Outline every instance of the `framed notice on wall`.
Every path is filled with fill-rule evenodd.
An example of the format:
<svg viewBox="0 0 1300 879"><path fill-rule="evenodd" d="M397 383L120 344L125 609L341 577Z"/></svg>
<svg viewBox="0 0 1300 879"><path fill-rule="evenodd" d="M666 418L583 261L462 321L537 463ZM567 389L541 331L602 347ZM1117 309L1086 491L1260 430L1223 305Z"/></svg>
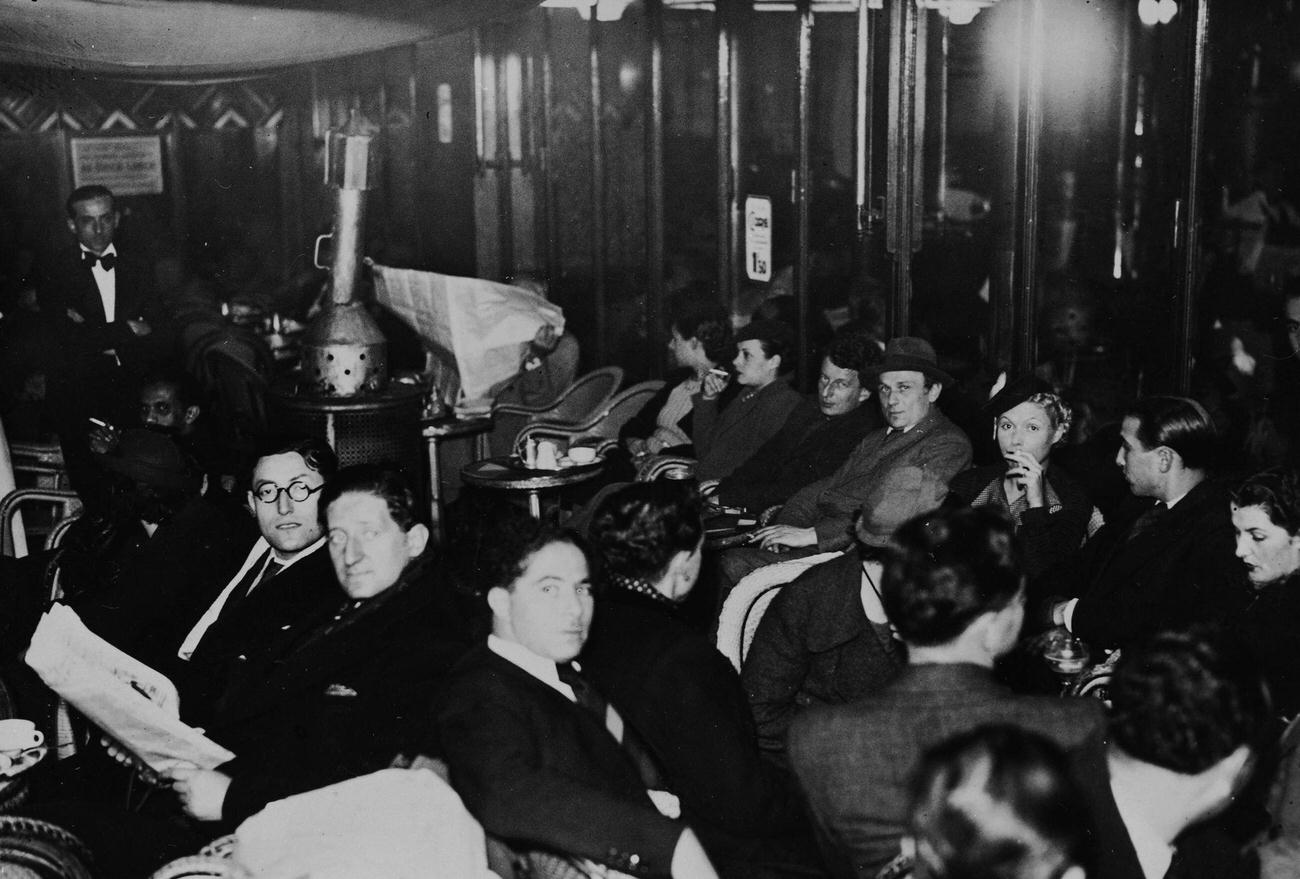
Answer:
<svg viewBox="0 0 1300 879"><path fill-rule="evenodd" d="M156 135L129 136L73 137L70 141L74 188L95 183L106 186L117 195L155 195L164 193L161 137Z"/></svg>
<svg viewBox="0 0 1300 879"><path fill-rule="evenodd" d="M771 258L772 222L772 210L770 198L761 196L748 196L745 201L745 266L747 277L755 281L770 281L772 274Z"/></svg>

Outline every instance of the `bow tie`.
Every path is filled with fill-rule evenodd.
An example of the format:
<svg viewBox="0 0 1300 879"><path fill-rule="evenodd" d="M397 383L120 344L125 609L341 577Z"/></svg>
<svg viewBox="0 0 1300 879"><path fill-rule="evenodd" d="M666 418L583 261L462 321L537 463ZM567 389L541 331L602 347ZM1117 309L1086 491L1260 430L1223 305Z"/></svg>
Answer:
<svg viewBox="0 0 1300 879"><path fill-rule="evenodd" d="M97 262L102 264L103 268L107 271L112 271L115 265L116 255L111 253L107 253L98 255L88 251L82 251L82 256L83 264L89 268L93 268Z"/></svg>

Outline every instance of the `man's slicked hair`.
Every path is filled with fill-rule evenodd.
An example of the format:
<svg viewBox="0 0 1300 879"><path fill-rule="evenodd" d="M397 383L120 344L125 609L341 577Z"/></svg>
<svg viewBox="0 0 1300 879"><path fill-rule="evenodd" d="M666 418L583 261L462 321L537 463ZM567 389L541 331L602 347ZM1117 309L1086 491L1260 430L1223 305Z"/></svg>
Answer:
<svg viewBox="0 0 1300 879"><path fill-rule="evenodd" d="M111 190L104 186L96 184L89 184L74 189L65 202L65 208L67 215L70 219L75 219L75 206L80 203L107 197L116 209L116 200Z"/></svg>
<svg viewBox="0 0 1300 879"><path fill-rule="evenodd" d="M150 370L139 384L140 391L157 386L167 386L172 388L180 405L185 408L192 406L204 407L203 391L197 381L185 370L172 366L159 366Z"/></svg>
<svg viewBox="0 0 1300 879"><path fill-rule="evenodd" d="M869 368L881 362L883 355L882 349L871 335L861 330L846 329L835 336L827 347L826 356L836 367L856 371L863 386L868 386L871 377L868 373Z"/></svg>
<svg viewBox="0 0 1300 879"><path fill-rule="evenodd" d="M954 642L979 615L1006 607L1020 591L1022 584L1019 545L1010 522L989 508L939 509L915 518L901 526L894 535L895 548L887 552L883 573L882 601L889 618L905 642L922 646L934 646Z"/></svg>
<svg viewBox="0 0 1300 879"><path fill-rule="evenodd" d="M255 455L256 460L281 454L298 453L308 466L328 481L339 471L338 456L326 440L315 436L276 435L262 438L257 447Z"/></svg>
<svg viewBox="0 0 1300 879"><path fill-rule="evenodd" d="M402 471L392 466L372 464L359 464L344 468L328 480L322 492L318 506L318 516L323 527L328 527L327 514L331 504L347 493L369 494L384 500L393 521L404 531L408 531L422 520L422 507L412 484Z"/></svg>
<svg viewBox="0 0 1300 879"><path fill-rule="evenodd" d="M657 581L665 572L671 560L680 552L693 552L699 547L703 531L701 518L702 502L697 490L690 482L677 480L657 480L632 484L607 497L596 510L589 531L592 542L608 570L616 574L649 582Z"/></svg>
<svg viewBox="0 0 1300 879"><path fill-rule="evenodd" d="M1111 703L1108 725L1111 740L1130 757L1184 774L1198 774L1232 754L1241 746L1257 747L1269 727L1271 710L1267 690L1257 666L1244 645L1216 628L1199 627L1188 630L1157 633L1138 647L1124 649L1114 671L1109 691Z"/></svg>
<svg viewBox="0 0 1300 879"><path fill-rule="evenodd" d="M1207 411L1201 404L1190 398L1174 396L1150 396L1139 399L1125 412L1125 416L1137 419L1139 424L1136 436L1148 450L1166 446L1178 453L1185 467L1199 470L1210 469L1216 463L1219 452L1219 432Z"/></svg>

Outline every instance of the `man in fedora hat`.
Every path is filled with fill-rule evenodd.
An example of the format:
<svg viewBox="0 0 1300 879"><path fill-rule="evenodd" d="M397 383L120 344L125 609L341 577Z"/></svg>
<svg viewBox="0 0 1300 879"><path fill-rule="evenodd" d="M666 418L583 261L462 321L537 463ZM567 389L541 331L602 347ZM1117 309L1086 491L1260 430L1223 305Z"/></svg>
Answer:
<svg viewBox="0 0 1300 879"><path fill-rule="evenodd" d="M871 371L886 426L867 435L835 474L812 483L795 493L778 512L773 524L755 531L750 546L726 551L720 560L720 590L723 597L747 572L782 558L776 553L793 551L801 555L844 549L851 544L850 527L853 514L862 506L873 486L884 481L896 467L919 467L926 477L944 483L971 464L972 450L967 436L934 406L944 385L953 381L938 365L933 347L923 339L903 336L888 342L883 359Z"/></svg>

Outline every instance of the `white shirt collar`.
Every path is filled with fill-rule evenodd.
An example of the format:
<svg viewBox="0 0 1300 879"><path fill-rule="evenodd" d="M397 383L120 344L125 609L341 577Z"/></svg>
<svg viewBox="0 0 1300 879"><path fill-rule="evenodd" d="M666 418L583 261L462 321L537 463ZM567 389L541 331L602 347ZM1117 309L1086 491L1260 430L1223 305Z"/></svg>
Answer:
<svg viewBox="0 0 1300 879"><path fill-rule="evenodd" d="M1164 502L1167 510L1172 510L1176 504L1186 497L1189 492L1185 492L1174 499Z"/></svg>
<svg viewBox="0 0 1300 879"><path fill-rule="evenodd" d="M1132 843L1145 879L1163 879L1171 864L1175 849L1155 831L1146 818L1141 803L1130 795L1122 784L1117 784L1112 765L1109 780L1109 786L1118 812Z"/></svg>
<svg viewBox="0 0 1300 879"><path fill-rule="evenodd" d="M243 579L252 567L256 564L270 551L271 547L264 537L259 537L252 547L244 562L240 568L186 636L177 654L181 659L188 661L207 631L216 620L233 590ZM279 561L282 570L309 556L324 545L326 537L322 536L315 542L297 553L289 561Z"/></svg>
<svg viewBox="0 0 1300 879"><path fill-rule="evenodd" d="M115 244L110 243L101 254L97 254L97 256L101 256L109 254L117 255ZM83 253L95 253L85 246L86 245L78 245Z"/></svg>
<svg viewBox="0 0 1300 879"><path fill-rule="evenodd" d="M571 688L560 680L555 662L538 655L520 644L503 639L492 633L487 640L487 647L502 658L516 666L558 692L571 702L575 702L576 698Z"/></svg>
<svg viewBox="0 0 1300 879"><path fill-rule="evenodd" d="M871 622L877 624L888 624L888 617L884 610L881 596L879 592L882 570L882 566L878 561L866 562L866 566L862 571L860 587L860 598L865 616Z"/></svg>

